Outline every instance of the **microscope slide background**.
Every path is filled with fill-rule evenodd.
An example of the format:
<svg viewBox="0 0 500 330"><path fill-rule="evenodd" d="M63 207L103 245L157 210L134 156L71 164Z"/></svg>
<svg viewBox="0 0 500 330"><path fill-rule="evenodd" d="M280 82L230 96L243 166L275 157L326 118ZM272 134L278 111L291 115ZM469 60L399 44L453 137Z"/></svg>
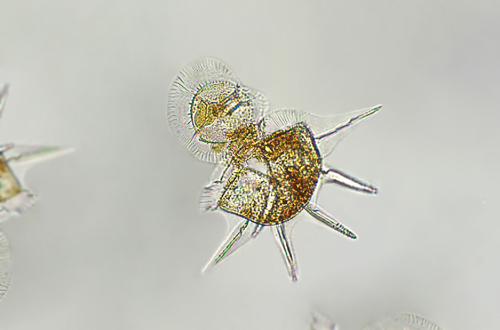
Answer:
<svg viewBox="0 0 500 330"><path fill-rule="evenodd" d="M10 83L10 92L0 127L0 143L68 146L76 148L75 153L36 165L26 175L27 186L40 195L39 203L23 216L0 224L12 247L13 282L0 307L0 330L125 329L306 330L313 310L326 314L345 330L358 330L380 318L402 312L418 313L448 330L497 329L500 323L500 273L499 144L500 34L498 1L261 1L129 1L3 0L0 4L0 84ZM356 242L305 219L294 227L293 240L299 267L299 282L291 283L270 230L265 230L260 237L208 273L200 273L225 236L227 226L222 213L198 213L199 192L209 179L213 166L196 160L170 132L165 118L166 98L172 82L182 67L210 55L227 63L244 84L266 93L273 109L295 108L326 116L384 104L380 112L354 129L325 161L329 164L380 188L378 197L365 195L334 186L323 186L318 203L358 235Z"/></svg>

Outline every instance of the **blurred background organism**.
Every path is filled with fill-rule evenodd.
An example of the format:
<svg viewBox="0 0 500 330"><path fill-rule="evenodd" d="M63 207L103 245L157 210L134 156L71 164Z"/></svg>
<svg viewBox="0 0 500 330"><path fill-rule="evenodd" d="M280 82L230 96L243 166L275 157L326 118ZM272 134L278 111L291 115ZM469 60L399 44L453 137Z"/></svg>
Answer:
<svg viewBox="0 0 500 330"><path fill-rule="evenodd" d="M14 216L19 216L34 206L38 198L36 194L32 192L25 186L24 181L25 172L28 167L35 163L59 156L72 151L72 149L46 146L27 146L11 143L0 145L0 223ZM10 285L11 273L10 249L8 240L0 230L0 300L4 297ZM5 85L0 92L0 120L2 117L8 93L8 85Z"/></svg>
<svg viewBox="0 0 500 330"><path fill-rule="evenodd" d="M405 313L392 317L388 317L378 321L368 326L363 328L363 330L442 330L441 328L423 317L415 314ZM341 330L341 327L336 325L327 317L317 312L313 313L310 330Z"/></svg>

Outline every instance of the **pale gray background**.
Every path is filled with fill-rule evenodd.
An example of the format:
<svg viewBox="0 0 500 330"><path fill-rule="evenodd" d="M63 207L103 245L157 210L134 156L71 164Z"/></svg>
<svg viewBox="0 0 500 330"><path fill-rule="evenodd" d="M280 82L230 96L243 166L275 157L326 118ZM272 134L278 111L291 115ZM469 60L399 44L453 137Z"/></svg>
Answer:
<svg viewBox="0 0 500 330"><path fill-rule="evenodd" d="M76 153L35 166L28 174L27 182L41 197L38 205L26 215L1 225L12 246L13 284L0 306L0 329L130 329L307 330L310 312L318 309L338 322L344 330L356 330L384 316L401 311L420 313L448 330L496 329L500 326L499 207L499 168L500 6L498 1L130 1L4 0L0 2L0 83L10 82L11 92L1 125L0 142L62 145L76 147ZM207 275L199 272L222 240L226 229L222 214L198 214L198 196L213 167L195 160L170 133L165 120L166 93L178 72L188 62L212 55L225 61L246 84L267 93L273 108L292 107L323 115L335 114L383 103L383 111L361 125L342 142L327 162L380 186L379 197L366 196L330 186L321 192L321 205L356 232L360 238L354 242L306 221L297 224L293 235L302 278L295 284L290 282L270 231Z"/></svg>

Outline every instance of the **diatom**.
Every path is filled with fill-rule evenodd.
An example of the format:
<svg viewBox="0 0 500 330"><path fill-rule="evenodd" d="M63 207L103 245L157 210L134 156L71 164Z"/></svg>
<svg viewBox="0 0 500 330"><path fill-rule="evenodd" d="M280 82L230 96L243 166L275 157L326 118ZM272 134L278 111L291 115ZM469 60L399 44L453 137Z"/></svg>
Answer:
<svg viewBox="0 0 500 330"><path fill-rule="evenodd" d="M0 144L0 223L14 216L19 216L35 205L38 198L36 194L30 191L24 184L24 175L28 167L35 163L65 154L73 150L69 149L49 146L31 146L19 145L12 143ZM7 239L0 230L0 300L4 297L9 287L11 278L10 265L11 267L9 243ZM6 84L0 92L0 119L2 116L8 92L8 87Z"/></svg>
<svg viewBox="0 0 500 330"><path fill-rule="evenodd" d="M205 162L216 164L212 179L202 192L200 207L202 211L223 211L231 218L236 218L236 224L230 229L227 237L207 266L215 266L248 241L256 236L266 227L273 231L292 280L297 280L297 267L294 253L289 236L294 220L304 211L322 223L348 237L353 239L357 236L316 204L317 194L322 184L333 183L361 192L377 194L376 188L338 170L325 165L324 159L355 124L376 113L382 106L377 106L345 115L326 117L319 117L303 111L286 109L271 112L266 97L262 93L243 85L226 65L217 60L208 58L184 67L175 80L169 94L167 112L168 122L173 133L195 157Z"/></svg>
<svg viewBox="0 0 500 330"><path fill-rule="evenodd" d="M10 249L8 241L2 231L0 231L0 300L2 300L6 293L10 285L11 277L11 266Z"/></svg>
<svg viewBox="0 0 500 330"><path fill-rule="evenodd" d="M428 320L418 315L406 313L392 317L388 317L378 321L362 329L364 330L441 330L441 328ZM337 330L338 328L334 323L322 314L315 312L312 317L311 330Z"/></svg>

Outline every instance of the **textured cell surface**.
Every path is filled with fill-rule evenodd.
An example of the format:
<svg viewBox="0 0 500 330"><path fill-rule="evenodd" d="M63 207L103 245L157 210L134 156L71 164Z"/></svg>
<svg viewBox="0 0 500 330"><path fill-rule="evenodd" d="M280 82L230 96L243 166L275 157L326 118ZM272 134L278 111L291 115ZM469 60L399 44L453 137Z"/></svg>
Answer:
<svg viewBox="0 0 500 330"><path fill-rule="evenodd" d="M413 314L402 314L395 317L391 317L383 319L363 329L364 330L441 330L441 328L424 318L420 316Z"/></svg>
<svg viewBox="0 0 500 330"><path fill-rule="evenodd" d="M298 124L287 129L275 132L261 140L253 142L254 156L258 161L265 164L267 168L267 174L243 166L239 171L234 171L227 184L224 188L224 193L220 196L219 205L222 210L239 215L253 222L264 225L272 225L285 222L291 219L303 209L309 201L317 184L321 167L321 159L310 130L303 124Z"/></svg>
<svg viewBox="0 0 500 330"><path fill-rule="evenodd" d="M413 314L406 313L391 317L385 318L362 329L364 330L441 330L441 328L421 316ZM310 330L337 330L338 328L331 320L319 313L313 313L313 315Z"/></svg>
<svg viewBox="0 0 500 330"><path fill-rule="evenodd" d="M220 163L226 160L227 133L247 124L255 123L261 114L267 110L268 106L265 97L260 93L249 88L243 86L230 70L222 63L213 59L205 59L184 68L174 82L169 94L167 116L172 131L194 156L203 161L214 163Z"/></svg>
<svg viewBox="0 0 500 330"><path fill-rule="evenodd" d="M2 300L6 293L10 285L11 277L11 265L10 250L8 241L2 231L0 231L0 300Z"/></svg>
<svg viewBox="0 0 500 330"><path fill-rule="evenodd" d="M202 87L193 99L191 107L191 119L194 125L198 139L203 143L209 144L214 152L219 153L228 142L227 134L242 126L253 123L253 110L250 96L242 92L240 88L236 85L228 82L215 82Z"/></svg>
<svg viewBox="0 0 500 330"><path fill-rule="evenodd" d="M255 237L266 227L270 228L273 232L292 280L297 280L297 267L291 241L289 237L295 220L304 211L330 228L354 240L357 236L316 204L317 194L322 184L333 183L361 192L375 194L377 189L341 171L325 166L324 159L353 126L380 110L379 106L339 116L319 117L303 111L293 110L278 110L270 113L267 100L263 94L243 85L226 65L216 59L205 59L185 67L174 81L168 98L167 117L171 130L195 157L203 161L217 164L210 183L203 190L200 201L201 211L223 211L233 223L225 240L207 266L214 266Z"/></svg>
<svg viewBox="0 0 500 330"><path fill-rule="evenodd" d="M33 206L37 200L37 196L25 187L23 180L24 175L28 167L35 163L73 151L70 149L65 149L57 147L37 146L26 146L10 143L0 145L0 222L4 221L14 216L19 216ZM1 230L0 232L0 301L4 297L10 285L11 277L11 264L9 243ZM7 96L8 86L5 86L0 92L0 118L2 116Z"/></svg>

